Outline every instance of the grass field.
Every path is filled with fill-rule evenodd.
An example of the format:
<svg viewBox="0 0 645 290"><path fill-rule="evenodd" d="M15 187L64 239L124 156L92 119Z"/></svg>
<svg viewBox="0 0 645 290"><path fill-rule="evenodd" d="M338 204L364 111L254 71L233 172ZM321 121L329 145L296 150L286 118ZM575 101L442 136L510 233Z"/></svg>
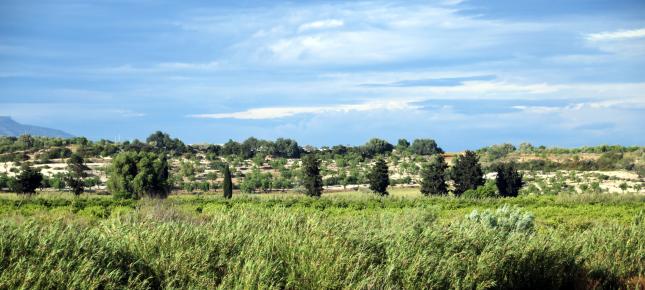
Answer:
<svg viewBox="0 0 645 290"><path fill-rule="evenodd" d="M165 200L115 200L108 196L91 196L75 198L68 194L43 194L29 198L6 194L0 195L0 289L81 288L190 288L199 289L262 288L435 289L456 288L501 289L642 288L645 282L645 197L641 195L585 195L525 196L509 199L469 200L447 197L424 198L415 189L394 189L389 197L382 198L363 192L328 193L318 200L290 193L265 195L237 195L230 201L211 195L175 195Z"/></svg>

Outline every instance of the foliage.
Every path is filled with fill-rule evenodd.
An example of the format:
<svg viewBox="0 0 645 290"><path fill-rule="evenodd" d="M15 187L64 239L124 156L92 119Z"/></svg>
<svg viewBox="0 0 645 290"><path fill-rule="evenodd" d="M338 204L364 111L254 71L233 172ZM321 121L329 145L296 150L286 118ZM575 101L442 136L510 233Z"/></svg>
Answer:
<svg viewBox="0 0 645 290"><path fill-rule="evenodd" d="M518 195L519 191L522 187L524 185L523 176L516 168L515 164L511 162L512 163L508 163L498 164L497 169L496 184L499 191L500 196L505 197L514 197Z"/></svg>
<svg viewBox="0 0 645 290"><path fill-rule="evenodd" d="M269 173L262 173L258 168L254 168L251 172L247 174L240 184L240 191L247 193L255 193L261 190L264 192L269 192L272 188L272 175Z"/></svg>
<svg viewBox="0 0 645 290"><path fill-rule="evenodd" d="M32 167L27 165L23 165L20 172L16 177L15 182L11 190L16 192L20 194L34 194L36 189L40 187L43 180L43 175L36 169Z"/></svg>
<svg viewBox="0 0 645 290"><path fill-rule="evenodd" d="M233 190L232 179L230 169L228 165L225 165L223 169L223 189L224 197L228 199L232 197Z"/></svg>
<svg viewBox="0 0 645 290"><path fill-rule="evenodd" d="M67 168L68 172L65 178L66 184L70 186L74 195L78 196L83 193L85 189L85 185L84 180L87 176L85 171L90 169L84 164L84 159L80 155L74 154L67 160Z"/></svg>
<svg viewBox="0 0 645 290"><path fill-rule="evenodd" d="M168 181L169 177L169 172L168 163L165 155L161 155L154 153L138 152L122 152L114 158L108 172L109 177L108 182L108 187L115 197L126 198L140 198L145 196L165 198L168 194L171 186Z"/></svg>
<svg viewBox="0 0 645 290"><path fill-rule="evenodd" d="M180 140L176 138L172 139L168 134L160 131L156 131L156 132L150 135L146 140L146 142L159 152L169 153L173 155L180 155L186 151L186 147L184 143Z"/></svg>
<svg viewBox="0 0 645 290"><path fill-rule="evenodd" d="M442 155L438 154L432 158L429 163L424 166L421 171L420 176L421 174L420 190L422 194L427 195L443 195L448 193L448 191L445 178L446 170L448 167Z"/></svg>
<svg viewBox="0 0 645 290"><path fill-rule="evenodd" d="M498 144L487 147L482 148L478 150L478 153L486 156L486 160L490 161L494 161L502 158L515 151L516 151L516 147L511 144L506 143L504 144ZM522 149L526 150L526 147Z"/></svg>
<svg viewBox="0 0 645 290"><path fill-rule="evenodd" d="M500 197L500 194L496 185L496 182L492 180L487 180L484 184L479 186L475 189L469 189L464 192L461 196L465 198L476 199L489 198Z"/></svg>
<svg viewBox="0 0 645 290"><path fill-rule="evenodd" d="M505 205L493 211L489 210L482 211L474 210L466 217L467 219L484 225L491 228L506 232L522 232L531 233L534 229L534 216L531 212L526 212L517 207L512 207Z"/></svg>
<svg viewBox="0 0 645 290"><path fill-rule="evenodd" d="M457 157L454 165L451 171L451 176L455 184L455 195L459 196L467 190L470 189L475 189L479 186L484 184L483 173L478 156L472 151L467 150L463 155Z"/></svg>
<svg viewBox="0 0 645 290"><path fill-rule="evenodd" d="M361 147L362 150L364 155L368 157L372 157L381 154L385 154L393 151L393 147L394 149L393 145L384 140L376 138L373 138Z"/></svg>
<svg viewBox="0 0 645 290"><path fill-rule="evenodd" d="M387 188L389 185L389 178L388 167L385 161L381 158L379 158L372 167L370 172L368 176L370 190L383 196L388 195Z"/></svg>
<svg viewBox="0 0 645 290"><path fill-rule="evenodd" d="M594 204L594 200L563 200L552 197L519 197L508 202L532 208L535 218L522 209L503 205L507 200L464 201L446 197L436 197L411 200L370 198L360 195L360 199L312 199L297 197L285 199L237 198L231 200L220 198L180 197L159 201L139 201L98 198L58 199L33 198L28 200L0 198L0 213L12 212L0 219L0 289L49 289L64 286L76 289L228 289L232 288L327 289L349 288L420 289L575 289L580 288L637 289L642 286L645 233L642 215L630 214L627 222L598 220L610 209L622 203L620 214L624 215L631 208L640 208L642 200L608 199L606 205ZM557 226L545 226L544 222L550 213L564 216ZM459 208L453 218L445 217L454 208ZM33 207L51 207L44 214ZM576 224L574 219L583 220L585 224Z"/></svg>
<svg viewBox="0 0 645 290"><path fill-rule="evenodd" d="M414 154L421 155L428 155L441 154L445 152L437 145L436 140L430 139L415 139L409 148Z"/></svg>
<svg viewBox="0 0 645 290"><path fill-rule="evenodd" d="M306 194L310 196L316 197L320 197L323 190L323 186L322 177L320 173L320 161L315 154L307 154L302 160L302 165L303 179L302 183L305 189Z"/></svg>

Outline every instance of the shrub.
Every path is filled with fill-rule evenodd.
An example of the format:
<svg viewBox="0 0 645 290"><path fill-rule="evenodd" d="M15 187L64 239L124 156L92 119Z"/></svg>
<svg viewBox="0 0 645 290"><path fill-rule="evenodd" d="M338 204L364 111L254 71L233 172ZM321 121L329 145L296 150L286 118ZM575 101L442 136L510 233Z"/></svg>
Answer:
<svg viewBox="0 0 645 290"><path fill-rule="evenodd" d="M492 180L487 180L483 186L479 186L475 189L470 189L466 191L462 194L462 197L467 198L475 199L490 198L499 197L500 195L497 188L496 183Z"/></svg>
<svg viewBox="0 0 645 290"><path fill-rule="evenodd" d="M474 210L466 216L467 220L482 224L490 228L497 229L506 232L520 232L531 233L534 229L534 218L533 214L516 207L511 207L507 205L504 205L494 211L488 210L481 212L477 210Z"/></svg>
<svg viewBox="0 0 645 290"><path fill-rule="evenodd" d="M168 182L169 176L169 169L167 160L165 156L149 152L138 152L127 151L121 153L114 158L108 172L109 177L108 182L108 188L115 197L124 198L140 198L144 196L166 198L172 185Z"/></svg>

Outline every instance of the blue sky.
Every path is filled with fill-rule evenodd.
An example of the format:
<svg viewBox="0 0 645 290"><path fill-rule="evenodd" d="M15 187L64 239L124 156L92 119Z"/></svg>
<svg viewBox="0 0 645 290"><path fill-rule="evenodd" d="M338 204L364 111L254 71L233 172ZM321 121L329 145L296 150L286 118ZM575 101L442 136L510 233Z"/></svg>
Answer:
<svg viewBox="0 0 645 290"><path fill-rule="evenodd" d="M144 139L149 133L160 129L189 143L221 143L232 139L289 137L312 145L359 144L374 136L395 142L399 138L433 138L450 151L506 142L569 146L605 144L645 145L645 2L641 1L372 1L151 1L4 1L0 2L0 115L10 115L19 122L56 128L94 139Z"/></svg>

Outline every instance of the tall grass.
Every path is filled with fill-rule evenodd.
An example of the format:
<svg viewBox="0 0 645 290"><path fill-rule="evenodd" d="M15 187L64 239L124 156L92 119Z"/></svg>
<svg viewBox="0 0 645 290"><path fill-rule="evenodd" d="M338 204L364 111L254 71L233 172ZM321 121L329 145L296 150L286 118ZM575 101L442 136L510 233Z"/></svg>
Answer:
<svg viewBox="0 0 645 290"><path fill-rule="evenodd" d="M43 214L7 216L0 221L0 289L85 288L187 288L200 289L263 288L434 289L458 288L547 289L638 287L645 275L645 228L642 216L627 224L600 224L590 228L544 227L534 230L526 212L521 209L473 212L455 219L443 220L441 207L425 206L368 210L355 208L352 201L338 213L339 208L306 206L316 200L300 199L305 204L260 201L195 203L200 207L199 214L192 203L141 201L132 207L121 204L98 216L81 210L60 211Z"/></svg>

